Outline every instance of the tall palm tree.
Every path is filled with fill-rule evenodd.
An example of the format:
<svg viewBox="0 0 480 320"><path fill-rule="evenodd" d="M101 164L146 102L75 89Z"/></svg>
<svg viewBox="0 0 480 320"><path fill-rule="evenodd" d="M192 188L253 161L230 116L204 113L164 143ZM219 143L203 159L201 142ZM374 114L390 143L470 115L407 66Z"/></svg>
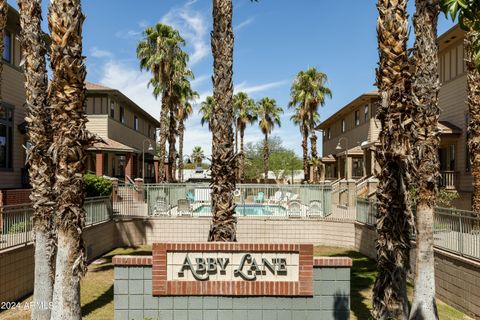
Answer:
<svg viewBox="0 0 480 320"><path fill-rule="evenodd" d="M268 178L269 164L269 153L268 136L276 125L279 127L281 126L280 116L283 112L282 108L278 107L276 101L273 99L267 97L260 100L257 104L257 113L259 121L259 126L261 130L264 135L264 148L263 152L264 168L264 180L266 183Z"/></svg>
<svg viewBox="0 0 480 320"><path fill-rule="evenodd" d="M233 200L233 194L235 190L235 172L236 158L234 152L233 132L232 128L233 118L233 56L234 38L232 26L232 0L213 0L213 29L211 39L211 44L214 63L213 88L214 109L212 121L212 163L211 167L212 181L212 207L213 219L208 237L208 241L236 241L236 229L235 206Z"/></svg>
<svg viewBox="0 0 480 320"><path fill-rule="evenodd" d="M203 126L206 122L208 125L208 127L211 132L212 130L212 125L214 106L214 100L212 96L207 96L205 100L201 103L200 107L199 112L202 116L201 121L201 125Z"/></svg>
<svg viewBox="0 0 480 320"><path fill-rule="evenodd" d="M35 257L34 292L32 314L32 319L50 319L51 311L47 306L52 302L55 268L55 247L54 204L53 185L55 172L52 160L48 154L48 149L52 142L51 114L48 105L47 93L48 83L45 56L47 52L41 27L42 12L41 5L41 0L18 0L20 16L22 56L24 57L24 68L27 110L28 136L31 145L27 152L27 159L29 170L30 181L32 188L30 199L33 203L33 227L35 243Z"/></svg>
<svg viewBox="0 0 480 320"><path fill-rule="evenodd" d="M204 153L201 147L199 146L195 146L192 151L191 158L192 162L197 166L202 164L203 159L205 159Z"/></svg>
<svg viewBox="0 0 480 320"><path fill-rule="evenodd" d="M381 131L379 135L380 144L376 152L376 157L381 169L378 175L379 181L377 193L377 238L376 242L377 254L377 268L378 272L374 287L373 308L372 313L375 319L397 318L402 320L408 318L408 303L406 286L407 274L409 267L410 241L410 234L412 222L412 215L409 195L410 181L413 165L412 147L410 141L410 136L415 129L412 119L413 109L407 101L410 94L410 79L407 49L408 31L407 0L379 0L377 4L379 15L377 26L379 53L380 60L377 72L377 84L381 98L381 103L377 116L381 124Z"/></svg>
<svg viewBox="0 0 480 320"><path fill-rule="evenodd" d="M83 207L85 195L83 178L86 149L90 144L91 140L85 126L87 121L84 111L86 96L85 81L86 71L85 62L82 52L82 26L84 19L81 8L81 0L52 0L50 6L48 20L52 40L50 53L53 78L50 89L50 101L52 108L52 116L53 142L51 148L52 156L54 160L56 177L54 188L57 204L56 208L57 216L58 244L56 257L55 278L51 319L81 319L80 296L80 278L85 274L85 252L82 237L82 231L84 226L85 214Z"/></svg>
<svg viewBox="0 0 480 320"><path fill-rule="evenodd" d="M184 40L176 30L169 26L164 24L159 23L152 27L148 27L144 32L144 37L137 46L137 56L140 61L140 68L152 72L153 77L150 82L154 89L153 94L157 99L160 94L162 95L162 102L160 119L159 172L159 181L164 182L166 178L165 175L164 162L166 155L166 144L169 130L172 131L173 123L168 121L169 113L171 117L173 88L174 78L178 76L178 70L182 72L186 69L187 58L181 48L185 44Z"/></svg>
<svg viewBox="0 0 480 320"><path fill-rule="evenodd" d="M413 60L412 100L415 104L416 116L414 117L418 135L413 141L415 145L414 154L415 154L417 171L416 177L417 185L417 198L416 202L417 208L415 217L416 229L416 264L414 296L409 319L438 319L435 291L434 245L433 232L434 210L437 192L437 183L439 176L439 167L438 150L440 143L438 124L440 113L438 105L438 97L440 86L438 75L438 59L437 28L438 16L440 7L438 0L416 0L416 12L414 16L415 39Z"/></svg>
<svg viewBox="0 0 480 320"><path fill-rule="evenodd" d="M312 159L318 159L316 129L319 119L319 114L318 112L319 106L323 106L327 97L332 97L332 92L326 85L328 79L327 75L319 71L315 68L310 68L305 71L300 71L297 75L291 87L291 99L289 103L289 107L293 107L304 110L296 112L303 117L302 126L301 130L309 130L310 141L311 145L311 155ZM304 169L305 177L309 176L308 167L308 159L304 158ZM316 170L314 169L313 181L316 182ZM305 136L304 131L301 136Z"/></svg>
<svg viewBox="0 0 480 320"><path fill-rule="evenodd" d="M295 112L290 119L294 124L299 126L302 137L303 162L303 166L305 181L309 175L308 152L308 139L309 135L308 124L308 118L305 114L305 110L301 108L296 108Z"/></svg>
<svg viewBox="0 0 480 320"><path fill-rule="evenodd" d="M6 0L0 0L0 53L2 53L3 55L4 49L4 41L3 41L7 22L8 6ZM3 72L3 59L4 58L0 59L0 104L3 100L2 99L1 85Z"/></svg>
<svg viewBox="0 0 480 320"><path fill-rule="evenodd" d="M179 103L176 116L178 123L179 145L179 177L183 176L184 163L183 162L183 146L184 142L185 122L189 116L193 114L193 108L191 102L194 99L198 97L198 93L192 90L190 82L184 77L179 85L178 91L179 99Z"/></svg>
<svg viewBox="0 0 480 320"><path fill-rule="evenodd" d="M256 112L255 103L253 99L249 98L247 94L243 92L239 92L233 97L234 103L234 107L236 111L236 118L235 122L236 124L236 128L240 136L240 156L239 177L241 182L243 182L245 178L244 167L245 169L245 157L243 153L244 149L244 136L245 130L247 125L252 124L258 119Z"/></svg>

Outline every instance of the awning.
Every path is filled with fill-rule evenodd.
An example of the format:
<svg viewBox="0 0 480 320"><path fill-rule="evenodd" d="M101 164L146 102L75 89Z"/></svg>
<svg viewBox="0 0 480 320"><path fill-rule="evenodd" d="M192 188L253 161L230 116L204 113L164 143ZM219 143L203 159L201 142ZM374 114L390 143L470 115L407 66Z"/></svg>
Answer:
<svg viewBox="0 0 480 320"><path fill-rule="evenodd" d="M364 153L360 145L355 147L348 150L348 156L362 156ZM337 157L345 156L345 150L336 154Z"/></svg>
<svg viewBox="0 0 480 320"><path fill-rule="evenodd" d="M108 138L103 138L103 139L105 143L99 142L100 143L96 143L91 147L86 150L93 151L109 151L116 152L135 153L139 153L140 151L116 141Z"/></svg>
<svg viewBox="0 0 480 320"><path fill-rule="evenodd" d="M447 121L439 121L438 125L438 129L439 129L441 135L461 135L462 133L462 129L458 127Z"/></svg>

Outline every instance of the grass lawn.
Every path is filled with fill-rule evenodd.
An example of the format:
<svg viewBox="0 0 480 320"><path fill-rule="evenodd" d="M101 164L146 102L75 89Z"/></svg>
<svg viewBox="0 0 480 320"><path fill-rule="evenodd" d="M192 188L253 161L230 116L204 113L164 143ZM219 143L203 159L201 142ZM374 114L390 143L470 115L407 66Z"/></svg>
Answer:
<svg viewBox="0 0 480 320"><path fill-rule="evenodd" d="M82 281L81 286L82 315L83 319L98 320L106 320L113 319L113 267L111 263L112 257L116 255L151 255L151 246L142 246L137 248L119 248L105 255L89 266L89 270L86 276ZM353 260L353 266L351 276L351 320L357 319L360 320L369 319L370 315L371 302L371 294L376 274L375 267L376 269L375 261L364 256L357 252L342 248L326 247L315 247L315 256L350 256ZM455 309L437 300L440 319L445 320L451 320L472 319ZM0 319L5 320L30 319L30 313L27 311L19 311L9 310L0 314ZM413 292L413 288L409 285L409 295L412 296ZM22 302L28 302L32 300L30 296Z"/></svg>

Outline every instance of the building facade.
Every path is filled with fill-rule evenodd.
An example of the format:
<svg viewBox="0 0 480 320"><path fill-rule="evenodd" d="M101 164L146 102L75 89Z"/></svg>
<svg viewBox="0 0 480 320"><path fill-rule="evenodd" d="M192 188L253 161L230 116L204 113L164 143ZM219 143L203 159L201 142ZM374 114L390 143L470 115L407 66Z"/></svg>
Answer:
<svg viewBox="0 0 480 320"><path fill-rule="evenodd" d="M19 13L10 6L8 8L6 31L3 39L4 47L4 51L2 56L3 62L3 71L1 79L2 102L0 106L0 189L22 188L28 186L28 174L25 168L26 155L24 147L27 140L26 133L26 128L24 124L25 110L24 106L25 102L24 75L20 65L21 59L21 50L18 38L20 31Z"/></svg>
<svg viewBox="0 0 480 320"><path fill-rule="evenodd" d="M155 182L155 167L154 163L156 132L161 124L122 93L120 91L96 84L86 82L87 98L86 111L88 119L87 128L90 132L94 133L104 140L104 143L96 143L89 151L87 158L87 170L101 176L113 177L128 181L135 178L144 177L147 182Z"/></svg>
<svg viewBox="0 0 480 320"><path fill-rule="evenodd" d="M466 69L464 61L464 32L457 25L439 37L439 77L441 84L439 95L439 106L441 110L439 125L441 144L439 150L440 169L441 177L439 185L448 190L457 191L461 198L455 202L455 206L465 209L471 209L472 177L470 171L470 162L467 145L468 107L466 103L467 99L467 84ZM379 143L378 137L381 127L375 116L380 102L379 92L370 92L360 96L320 124L318 129L323 131L323 179L332 181L343 179L362 181L375 175L375 170L379 168L374 156L375 150Z"/></svg>

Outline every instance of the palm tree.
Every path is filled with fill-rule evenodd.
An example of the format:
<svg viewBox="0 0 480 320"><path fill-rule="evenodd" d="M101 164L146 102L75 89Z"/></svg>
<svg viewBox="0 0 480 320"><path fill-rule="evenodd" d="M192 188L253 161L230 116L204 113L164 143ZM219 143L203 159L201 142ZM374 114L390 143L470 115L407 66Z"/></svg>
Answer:
<svg viewBox="0 0 480 320"><path fill-rule="evenodd" d="M305 137L304 130L309 130L309 133L311 145L311 159L318 159L316 129L319 119L318 107L324 105L326 97L332 97L332 92L326 85L328 80L327 75L319 71L315 68L310 68L305 71L300 71L297 75L291 87L291 99L289 103L289 107L293 107L304 110L298 111L298 115L302 115L304 119L301 123L302 136ZM308 159L304 157L304 170L305 177L309 177L308 166ZM314 169L313 181L316 182L317 178L316 170Z"/></svg>
<svg viewBox="0 0 480 320"><path fill-rule="evenodd" d="M265 137L264 142L264 151L263 155L264 165L264 180L266 184L268 178L269 164L269 153L268 136L276 125L279 127L281 126L280 116L283 112L282 108L278 107L276 101L273 99L267 97L260 100L257 104L257 113L259 120L259 125L261 130Z"/></svg>
<svg viewBox="0 0 480 320"><path fill-rule="evenodd" d="M236 119L235 124L240 136L240 156L239 177L241 182L243 182L245 178L244 170L245 166L244 145L244 136L245 130L247 125L252 124L257 120L257 116L256 112L255 104L254 100L249 98L247 94L243 92L240 92L233 97L234 103L234 107L236 111Z"/></svg>
<svg viewBox="0 0 480 320"><path fill-rule="evenodd" d="M185 42L178 32L168 25L159 23L154 26L147 28L144 32L144 39L140 41L137 47L137 56L140 61L140 68L152 72L153 76L150 82L154 89L153 93L156 98L161 94L162 96L162 103L160 119L159 180L164 183L165 177L164 162L166 154L166 144L169 130L172 131L174 123L168 120L168 116L172 117L172 113L173 108L172 103L173 88L174 78L179 77L178 71L183 73L186 68L187 58L186 54L181 49Z"/></svg>
<svg viewBox="0 0 480 320"><path fill-rule="evenodd" d="M212 181L212 207L213 219L208 237L209 241L236 241L236 229L235 206L233 200L233 194L235 190L235 172L236 158L234 152L233 132L232 128L233 118L233 56L234 38L232 26L232 0L213 0L213 29L211 39L212 52L214 61L213 92L214 106L211 126L213 135L212 144L212 163L211 167Z"/></svg>
<svg viewBox="0 0 480 320"><path fill-rule="evenodd" d="M411 308L410 319L438 319L435 291L434 245L433 232L434 210L438 190L436 183L439 177L439 169L438 150L440 143L438 127L438 121L440 114L440 110L438 106L438 97L440 86L438 75L438 60L437 25L439 10L438 0L427 1L416 0L416 12L413 19L416 39L414 44L412 90L412 96L417 114L414 118L417 127L418 137L414 138L415 147L414 152L417 164L417 172L416 176L417 186L416 214L415 218L416 226L416 264L414 297Z"/></svg>
<svg viewBox="0 0 480 320"><path fill-rule="evenodd" d="M380 144L376 152L376 157L381 169L378 175L379 181L377 193L377 238L376 242L377 254L377 268L378 272L374 287L373 306L372 313L375 319L397 318L395 319L408 319L408 303L406 286L407 274L409 268L410 240L410 234L412 222L412 216L409 193L411 172L414 165L411 149L410 135L415 129L412 119L413 109L407 101L410 94L409 66L407 50L408 31L407 0L379 0L377 5L379 14L377 28L380 62L377 71L377 83L382 101L378 111L377 116L381 124L381 130L379 136Z"/></svg>
<svg viewBox="0 0 480 320"><path fill-rule="evenodd" d="M40 306L47 306L52 302L55 268L55 256L56 248L55 244L54 207L53 185L54 179L54 165L48 154L48 149L52 142L51 114L47 104L47 91L48 83L46 67L46 45L42 37L41 20L41 0L22 0L18 2L20 15L22 54L24 58L24 66L27 112L26 120L28 124L28 136L31 146L28 151L27 159L32 190L30 198L33 203L33 227L35 243L35 257L34 292L32 314L32 319L50 319L51 311L49 307L43 308Z"/></svg>
<svg viewBox="0 0 480 320"><path fill-rule="evenodd" d="M54 190L57 202L56 210L57 214L57 231L58 243L56 258L55 277L51 315L51 319L81 319L80 296L80 279L86 271L85 262L85 252L82 237L82 231L84 226L85 214L83 207L85 195L83 177L86 148L90 145L91 140L85 126L87 120L84 112L86 92L85 87L86 68L82 51L82 26L84 19L81 8L81 0L52 0L50 5L48 18L49 28L51 32L51 67L53 78L50 88L50 101L52 108L52 116L53 142L50 148L54 159L56 180L54 186Z"/></svg>
<svg viewBox="0 0 480 320"><path fill-rule="evenodd" d="M179 177L183 176L184 163L183 162L183 149L185 126L185 122L189 116L193 114L193 109L192 105L190 101L198 97L198 93L192 90L190 82L185 78L180 84L178 91L179 97L179 104L177 109L177 113L176 117L178 122L179 146L179 158L180 162L179 167Z"/></svg>
<svg viewBox="0 0 480 320"><path fill-rule="evenodd" d="M200 107L199 112L202 116L201 121L201 125L203 126L206 122L208 125L208 127L211 132L212 130L212 124L214 105L214 100L212 96L207 96L205 100L201 103Z"/></svg>
<svg viewBox="0 0 480 320"><path fill-rule="evenodd" d="M4 53L4 41L3 41L7 22L8 6L6 0L0 0L0 53ZM0 59L0 103L3 101L2 96L2 92L1 87L3 71L3 59L4 58Z"/></svg>
<svg viewBox="0 0 480 320"><path fill-rule="evenodd" d="M308 152L308 140L309 134L307 118L304 114L305 110L300 108L296 108L295 112L290 119L294 124L299 126L302 137L303 162L304 177L305 181L309 175Z"/></svg>
<svg viewBox="0 0 480 320"><path fill-rule="evenodd" d="M459 24L463 30L467 32L464 43L466 52L465 56L465 60L467 68L467 84L469 115L469 120L467 133L468 139L468 148L470 156L471 170L474 182L473 187L472 210L480 217L480 116L480 3L476 0L440 0L441 7L445 14L451 17L454 22L458 15Z"/></svg>
<svg viewBox="0 0 480 320"><path fill-rule="evenodd" d="M197 166L202 164L203 159L205 159L204 153L201 147L199 146L195 146L192 151L191 158L192 162Z"/></svg>

